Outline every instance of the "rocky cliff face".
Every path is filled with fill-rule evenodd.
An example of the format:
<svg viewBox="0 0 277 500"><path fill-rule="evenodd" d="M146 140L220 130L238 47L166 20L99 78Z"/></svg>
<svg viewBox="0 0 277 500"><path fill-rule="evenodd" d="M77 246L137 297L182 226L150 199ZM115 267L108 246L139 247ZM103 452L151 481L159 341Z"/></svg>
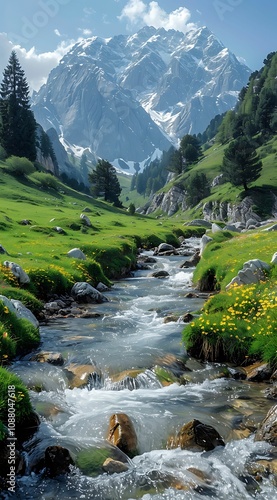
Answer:
<svg viewBox="0 0 277 500"><path fill-rule="evenodd" d="M205 129L212 117L229 109L235 105L238 93L249 77L250 70L236 59L206 27L185 34L172 30L156 29L152 27L145 27L133 36L118 36L108 39L95 37L78 42L50 74L47 82L35 97L33 109L37 120L46 130L52 127L69 143L89 148L99 156L107 159L119 167L122 159L133 172L134 162L138 162L143 166L146 160L167 149L186 133L198 133Z"/></svg>
<svg viewBox="0 0 277 500"><path fill-rule="evenodd" d="M204 220L211 221L219 221L233 223L241 222L246 225L248 221L258 222L261 221L261 217L255 212L255 204L253 200L250 196L246 196L240 203L233 203L214 201L208 202L202 205L202 215ZM153 196L153 197L139 212L146 214L150 214L157 211L161 211L169 216L173 215L179 210L186 210L188 207L186 201L186 194L184 190L177 186L173 186L167 193L159 193ZM272 193L273 204L272 205L272 217L277 218L277 196Z"/></svg>

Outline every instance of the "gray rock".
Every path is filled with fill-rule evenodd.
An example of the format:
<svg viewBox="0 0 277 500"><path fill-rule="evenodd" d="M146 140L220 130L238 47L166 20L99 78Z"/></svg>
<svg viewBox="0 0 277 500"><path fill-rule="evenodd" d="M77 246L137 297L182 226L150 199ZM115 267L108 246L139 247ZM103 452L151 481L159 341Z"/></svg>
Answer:
<svg viewBox="0 0 277 500"><path fill-rule="evenodd" d="M256 220L252 218L251 218L246 221L246 229L249 229L252 225L255 229L255 227L259 227L260 225L260 223Z"/></svg>
<svg viewBox="0 0 277 500"><path fill-rule="evenodd" d="M257 433L255 437L255 441L259 441L262 440L267 442L274 446L277 446L277 405L271 408L267 414L265 418L261 424L261 426Z"/></svg>
<svg viewBox="0 0 277 500"><path fill-rule="evenodd" d="M212 180L211 187L215 187L224 183L223 174L221 174L217 176Z"/></svg>
<svg viewBox="0 0 277 500"><path fill-rule="evenodd" d="M202 219L195 219L189 222L190 223L186 223L183 225L196 226L201 226L210 229L212 227L212 223L209 221Z"/></svg>
<svg viewBox="0 0 277 500"><path fill-rule="evenodd" d="M155 249L154 255L158 255L165 252L175 252L175 248L171 245L166 243L161 243L156 250Z"/></svg>
<svg viewBox="0 0 277 500"><path fill-rule="evenodd" d="M7 296L1 295L0 294L0 299L5 305L9 310L9 311L13 313L20 319L26 319L31 323L37 328L39 327L39 323L38 321L30 310L23 305L20 301L12 299L11 300L6 297Z"/></svg>
<svg viewBox="0 0 277 500"><path fill-rule="evenodd" d="M237 276L232 279L230 283L226 287L226 291L234 284L240 285L244 285L253 283L257 283L262 280L266 280L266 272L270 270L270 266L266 263L258 259L255 259L248 261L243 265L243 269L238 272Z"/></svg>
<svg viewBox="0 0 277 500"><path fill-rule="evenodd" d="M150 274L149 276L152 277L159 278L159 279L168 277L169 275L170 274L166 271L160 270L161 271L156 271Z"/></svg>
<svg viewBox="0 0 277 500"><path fill-rule="evenodd" d="M80 218L84 224L88 227L91 227L92 225L92 224L88 216L82 213L80 216Z"/></svg>
<svg viewBox="0 0 277 500"><path fill-rule="evenodd" d="M83 210L83 212L90 213L93 211L88 207L85 207Z"/></svg>
<svg viewBox="0 0 277 500"><path fill-rule="evenodd" d="M234 224L227 224L224 228L224 230L235 232L241 232L241 229Z"/></svg>
<svg viewBox="0 0 277 500"><path fill-rule="evenodd" d="M273 264L277 264L277 252L275 252L272 257L271 262Z"/></svg>
<svg viewBox="0 0 277 500"><path fill-rule="evenodd" d="M73 248L75 249L70 250L67 254L68 257L73 258L79 259L82 260L86 260L86 257L84 253L78 248Z"/></svg>
<svg viewBox="0 0 277 500"><path fill-rule="evenodd" d="M0 246L0 254L7 254L7 252L3 246L1 244Z"/></svg>
<svg viewBox="0 0 277 500"><path fill-rule="evenodd" d="M96 287L96 289L100 292L109 291L109 287L104 284L101 282L99 282Z"/></svg>
<svg viewBox="0 0 277 500"><path fill-rule="evenodd" d="M22 284L26 284L30 283L30 279L29 277L22 268L21 266L16 263L8 261L4 261L4 266L10 269L13 275L17 278L19 283Z"/></svg>
<svg viewBox="0 0 277 500"><path fill-rule="evenodd" d="M214 240L210 237L206 235L203 235L200 242L200 255L201 257L206 246L209 242L210 242Z"/></svg>
<svg viewBox="0 0 277 500"><path fill-rule="evenodd" d="M62 228L58 226L56 226L52 229L55 231L60 234L66 234L65 230Z"/></svg>
<svg viewBox="0 0 277 500"><path fill-rule="evenodd" d="M26 319L31 323L37 328L39 327L39 323L35 316L34 315L21 301L17 300L11 299L11 303L12 303L16 311L17 317L20 319Z"/></svg>
<svg viewBox="0 0 277 500"><path fill-rule="evenodd" d="M101 303L109 300L105 297L105 296L93 287L88 283L84 282L79 282L75 283L71 291L72 296L77 302L82 303Z"/></svg>
<svg viewBox="0 0 277 500"><path fill-rule="evenodd" d="M24 225L31 225L31 221L26 219L24 219L20 221L19 224Z"/></svg>
<svg viewBox="0 0 277 500"><path fill-rule="evenodd" d="M212 225L212 233L214 233L221 232L222 230L222 229L218 224L214 223Z"/></svg>
<svg viewBox="0 0 277 500"><path fill-rule="evenodd" d="M182 268L187 268L194 267L198 264L200 260L200 256L199 251L197 251L186 261L179 267Z"/></svg>
<svg viewBox="0 0 277 500"><path fill-rule="evenodd" d="M262 231L269 232L273 231L277 231L277 224L275 224L271 226L262 230Z"/></svg>

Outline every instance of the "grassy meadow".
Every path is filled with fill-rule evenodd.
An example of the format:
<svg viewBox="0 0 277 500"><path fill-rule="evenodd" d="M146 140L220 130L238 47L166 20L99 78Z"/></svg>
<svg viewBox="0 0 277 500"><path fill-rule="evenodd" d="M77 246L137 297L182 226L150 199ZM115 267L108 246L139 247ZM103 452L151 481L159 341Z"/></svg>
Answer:
<svg viewBox="0 0 277 500"><path fill-rule="evenodd" d="M192 216L202 214L196 210L177 214L173 217L132 215L128 213L129 200L125 208L120 209L86 195L77 192L57 181L50 183L48 178L35 172L27 177L16 177L7 172L5 162L0 162L0 244L8 254L1 254L0 265L0 293L6 297L20 300L37 315L43 307L43 302L55 294L69 293L75 281L87 281L95 287L100 280L107 285L134 268L138 248L151 248L164 241L179 246L178 237L202 236L205 232L204 228L183 225ZM190 351L206 360L223 360L243 364L255 359L263 359L275 366L277 362L276 350L277 342L277 308L276 281L277 273L273 265L267 282L246 288L238 287L225 292L225 287L247 260L259 258L269 263L277 247L277 233L258 230L241 234L224 231L211 235L213 240L206 248L194 275L194 282L203 290L213 288L216 293L205 305L203 311L184 329L183 340ZM20 320L0 301L0 361L1 365L0 418L0 440L5 434L5 419L6 409L5 388L10 382L11 374L3 368L16 356L37 346L39 342L39 332L25 320ZM30 284L20 286L9 270L4 265L5 260L16 262L27 272L31 280ZM27 404L23 408L27 413L31 411L27 392L18 378L14 378L12 383L16 388L19 402L23 397ZM222 151L216 150L199 164L199 170L208 162L216 162L213 177L216 173ZM67 257L68 250L78 247L86 254L86 261ZM223 197L232 191L225 185L217 188ZM87 226L79 216L83 213L89 217L92 226ZM17 410L19 419L23 418L19 405ZM59 233L56 228L62 228L63 232Z"/></svg>

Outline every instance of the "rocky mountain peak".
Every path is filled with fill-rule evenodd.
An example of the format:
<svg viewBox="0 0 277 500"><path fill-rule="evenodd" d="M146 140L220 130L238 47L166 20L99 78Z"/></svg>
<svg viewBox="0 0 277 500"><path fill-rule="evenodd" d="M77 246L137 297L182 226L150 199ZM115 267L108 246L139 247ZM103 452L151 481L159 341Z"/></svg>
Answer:
<svg viewBox="0 0 277 500"><path fill-rule="evenodd" d="M47 129L52 126L70 143L84 147L88 147L98 155L105 158L119 166L119 160L132 170L135 162L139 162L143 166L148 160L169 147L187 133L197 133L203 131L214 116L225 111L235 105L238 93L248 80L250 72L217 38L207 27L191 30L187 34L171 29L157 28L147 26L130 36L121 35L109 38L92 37L78 42L64 57L59 64L50 74L47 82L34 98L33 110L38 121Z"/></svg>

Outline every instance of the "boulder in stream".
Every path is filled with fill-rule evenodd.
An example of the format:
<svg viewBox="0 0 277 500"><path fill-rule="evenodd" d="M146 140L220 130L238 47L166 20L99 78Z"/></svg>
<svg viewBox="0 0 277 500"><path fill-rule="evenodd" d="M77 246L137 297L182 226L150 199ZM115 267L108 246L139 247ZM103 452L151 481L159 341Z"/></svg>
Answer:
<svg viewBox="0 0 277 500"><path fill-rule="evenodd" d="M274 446L277 446L277 404L270 409L265 418L262 422L260 427L256 434L255 439L255 441L262 441L262 440L267 442Z"/></svg>
<svg viewBox="0 0 277 500"><path fill-rule="evenodd" d="M51 477L55 477L55 476L68 473L70 470L70 465L74 465L74 463L69 451L69 450L61 446L49 446L45 451L45 460L46 474Z"/></svg>
<svg viewBox="0 0 277 500"><path fill-rule="evenodd" d="M71 363L65 367L65 372L68 378L69 382L69 386L71 389L75 388L87 387L92 388L93 380L98 380L101 378L101 374L99 370L95 365L89 364L83 364Z"/></svg>
<svg viewBox="0 0 277 500"><path fill-rule="evenodd" d="M131 458L137 454L137 436L132 422L128 415L121 413L116 413L110 417L108 437L108 441L115 446L116 446L128 456Z"/></svg>
<svg viewBox="0 0 277 500"><path fill-rule="evenodd" d="M107 302L108 300L103 294L86 282L76 282L73 286L71 290L71 294L72 296L76 302L81 303L98 303Z"/></svg>
<svg viewBox="0 0 277 500"><path fill-rule="evenodd" d="M218 446L226 446L223 440L217 431L211 426L203 423L196 419L195 419L183 425L181 429L176 436L169 438L168 443L168 448L175 448L180 446L182 449L186 449L198 451L209 451L213 449Z"/></svg>
<svg viewBox="0 0 277 500"><path fill-rule="evenodd" d="M165 278L169 276L169 273L168 272L163 270L158 270L160 271L155 271L152 273L148 275L151 277L159 278L160 279Z"/></svg>
<svg viewBox="0 0 277 500"><path fill-rule="evenodd" d="M113 458L109 458L107 459L106 459L102 466L104 471L110 474L126 472L128 470L128 466L124 463L121 462L117 460L111 459Z"/></svg>
<svg viewBox="0 0 277 500"><path fill-rule="evenodd" d="M64 359L61 353L49 352L45 352L43 351L38 353L31 357L30 361L36 361L41 363L45 363L46 362L56 366L62 366L64 363Z"/></svg>

